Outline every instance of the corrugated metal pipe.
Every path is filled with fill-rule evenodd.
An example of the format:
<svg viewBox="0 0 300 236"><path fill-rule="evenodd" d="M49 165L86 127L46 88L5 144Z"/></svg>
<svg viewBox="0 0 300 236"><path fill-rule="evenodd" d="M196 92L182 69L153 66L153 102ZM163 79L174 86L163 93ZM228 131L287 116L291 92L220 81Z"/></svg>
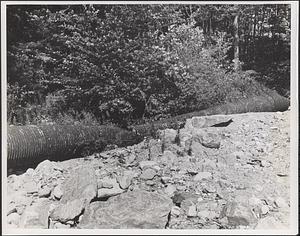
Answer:
<svg viewBox="0 0 300 236"><path fill-rule="evenodd" d="M96 140L101 143L102 142L103 146L110 144L115 144L119 146L126 145L131 145L138 142L134 133L114 126L93 126L71 125L28 125L24 126L9 126L8 129L7 145L8 149L8 156L7 161L8 168L11 168L23 166L32 166L46 159L55 160L64 160L73 157L79 157L80 149Z"/></svg>
<svg viewBox="0 0 300 236"><path fill-rule="evenodd" d="M8 153L7 160L8 168L14 168L18 166L32 166L46 159L55 160L63 160L72 157L78 157L77 152L81 147L87 143L97 140L101 142L105 145L112 144L119 146L126 146L135 144L141 141L144 136L151 136L157 129L172 128L178 128L178 125L184 124L186 119L196 116L201 116L219 114L232 114L250 112L262 112L283 111L287 110L290 104L290 100L275 93L270 95L258 96L251 99L243 99L234 103L229 103L221 105L197 112L185 114L149 124L139 125L133 127L134 131L126 130L113 126L92 126L70 125L40 125L8 126L8 137L7 141Z"/></svg>

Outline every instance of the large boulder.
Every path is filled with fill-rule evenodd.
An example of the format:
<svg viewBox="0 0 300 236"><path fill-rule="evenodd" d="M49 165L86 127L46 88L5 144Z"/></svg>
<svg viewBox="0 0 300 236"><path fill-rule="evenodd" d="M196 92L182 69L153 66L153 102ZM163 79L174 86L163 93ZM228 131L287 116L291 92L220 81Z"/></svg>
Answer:
<svg viewBox="0 0 300 236"><path fill-rule="evenodd" d="M26 207L26 208L20 219L19 227L22 228L34 228L47 229L48 227L48 218L50 210L50 207L52 203L50 200L43 198L45 199L38 199L31 205Z"/></svg>
<svg viewBox="0 0 300 236"><path fill-rule="evenodd" d="M107 198L109 197L118 195L124 192L125 190L121 188L122 184L118 183L117 179L116 178L112 178L105 176L102 180L98 182L98 188L97 197L100 198Z"/></svg>
<svg viewBox="0 0 300 236"><path fill-rule="evenodd" d="M170 213L172 206L172 200L167 196L156 193L139 190L134 191L130 191L120 195L110 198L106 201L99 201L91 203L84 213L83 217L78 226L80 228L90 229L117 228L129 229L132 228L152 228L154 229L165 228L168 220L168 214Z"/></svg>
<svg viewBox="0 0 300 236"><path fill-rule="evenodd" d="M244 225L245 226L253 225L253 224L257 223L257 218L253 211L252 211L250 207L244 204L235 202L228 202L224 207L221 212L220 217L221 219L225 217L227 217L227 218L229 225L236 226Z"/></svg>
<svg viewBox="0 0 300 236"><path fill-rule="evenodd" d="M159 138L164 146L166 147L164 148L168 148L171 144L175 143L176 137L178 134L178 132L176 130L172 129L164 129L166 130L162 130L158 131L158 134Z"/></svg>
<svg viewBox="0 0 300 236"><path fill-rule="evenodd" d="M84 200L82 199L75 199L71 201L68 201L66 204L60 205L52 212L51 211L50 217L52 220L61 222L62 223L66 223L66 222L75 220L77 217L81 215L83 211L85 206L84 204Z"/></svg>
<svg viewBox="0 0 300 236"><path fill-rule="evenodd" d="M192 131L193 139L193 141L201 143L204 147L211 148L219 148L221 144L221 138L217 132L212 128L206 128L204 129L196 129Z"/></svg>
<svg viewBox="0 0 300 236"><path fill-rule="evenodd" d="M82 214L84 210L88 205L92 199L94 199L97 195L97 181L96 176L94 170L92 166L87 166L73 169L71 173L71 177L66 180L62 186L62 192L63 194L60 200L60 204L52 211L50 216L52 220L55 220L63 223L71 220L76 220L80 214Z"/></svg>
<svg viewBox="0 0 300 236"><path fill-rule="evenodd" d="M95 172L92 166L88 165L86 166L77 168L72 170L71 175L71 177L66 180L62 186L63 195L61 199L61 203L66 203L75 199L82 199L88 204L91 200L97 196L97 181L96 177Z"/></svg>

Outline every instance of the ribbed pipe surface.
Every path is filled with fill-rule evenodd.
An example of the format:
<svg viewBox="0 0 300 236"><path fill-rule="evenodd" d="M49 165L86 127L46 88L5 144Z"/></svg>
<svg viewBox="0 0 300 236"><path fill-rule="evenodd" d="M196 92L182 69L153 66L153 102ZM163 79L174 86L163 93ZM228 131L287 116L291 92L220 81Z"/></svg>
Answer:
<svg viewBox="0 0 300 236"><path fill-rule="evenodd" d="M13 168L17 166L25 166L40 162L46 159L55 160L63 160L68 158L75 154L76 149L84 142L92 142L96 140L100 140L107 144L115 144L119 146L123 146L132 145L140 141L142 136L149 136L158 129L173 128L177 128L179 124L183 124L185 120L194 116L203 116L219 114L232 114L250 112L263 112L284 111L288 109L290 103L289 100L277 94L271 95L260 96L250 99L242 99L238 102L221 105L197 112L194 112L155 122L151 124L138 125L134 127L137 133L129 131L113 126L92 126L70 125L37 125L15 126L9 126L7 143L8 151L7 163L9 168Z"/></svg>
<svg viewBox="0 0 300 236"><path fill-rule="evenodd" d="M39 162L46 159L57 160L61 160L66 159L75 154L78 147L84 143L91 142L99 139L106 143L114 143L119 144L118 141L117 136L121 131L129 136L131 132L123 130L117 127L111 126L91 126L69 125L27 125L25 126L8 126L8 133L7 145L8 149L8 167L12 167L26 165Z"/></svg>
<svg viewBox="0 0 300 236"><path fill-rule="evenodd" d="M155 122L150 125L148 124L136 126L135 129L140 133L149 135L151 131L151 125L156 129L174 128L175 129L180 125L184 124L187 119L198 116L205 116L221 114L234 114L250 112L270 112L283 111L287 110L290 105L290 100L276 93L268 94L263 96L259 96L251 98L240 99L240 100L233 103L228 103L209 108L204 110L188 113L159 121Z"/></svg>

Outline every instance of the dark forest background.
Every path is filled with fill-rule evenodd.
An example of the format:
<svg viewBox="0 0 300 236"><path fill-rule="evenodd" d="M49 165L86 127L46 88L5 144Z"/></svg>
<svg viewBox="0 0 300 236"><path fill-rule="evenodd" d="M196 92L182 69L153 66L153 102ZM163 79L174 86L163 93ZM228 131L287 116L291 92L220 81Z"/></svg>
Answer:
<svg viewBox="0 0 300 236"><path fill-rule="evenodd" d="M289 96L290 82L290 4L271 5L160 5L7 5L7 24L8 124L70 123L98 124L115 123L122 126L130 124L155 120L206 108L219 104L266 93L271 89L284 96Z"/></svg>

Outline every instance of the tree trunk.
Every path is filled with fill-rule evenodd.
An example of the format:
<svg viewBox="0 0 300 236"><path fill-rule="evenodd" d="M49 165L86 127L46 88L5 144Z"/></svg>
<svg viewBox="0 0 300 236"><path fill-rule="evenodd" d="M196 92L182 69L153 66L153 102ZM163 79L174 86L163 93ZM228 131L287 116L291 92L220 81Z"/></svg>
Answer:
<svg viewBox="0 0 300 236"><path fill-rule="evenodd" d="M255 11L254 21L253 26L253 31L252 38L253 44L254 58L253 57L254 62L256 61L256 57L257 53L256 48L256 38L255 40L256 34L257 18L257 11Z"/></svg>
<svg viewBox="0 0 300 236"><path fill-rule="evenodd" d="M234 52L234 69L235 71L239 71L240 69L239 52L239 35L238 31L239 27L238 22L239 14L238 12L235 16L234 21Z"/></svg>
<svg viewBox="0 0 300 236"><path fill-rule="evenodd" d="M212 22L212 12L210 13L209 22L209 35L213 35L213 31Z"/></svg>

